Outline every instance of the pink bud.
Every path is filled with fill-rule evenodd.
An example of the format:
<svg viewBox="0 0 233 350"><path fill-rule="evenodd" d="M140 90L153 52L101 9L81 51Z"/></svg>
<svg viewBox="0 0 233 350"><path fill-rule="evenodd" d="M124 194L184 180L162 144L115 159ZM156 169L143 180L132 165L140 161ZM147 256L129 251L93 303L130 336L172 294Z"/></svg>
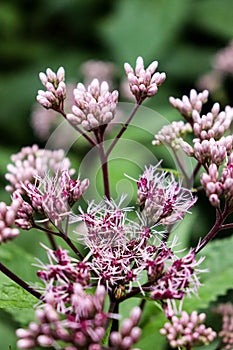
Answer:
<svg viewBox="0 0 233 350"><path fill-rule="evenodd" d="M35 345L36 345L34 340L33 339L29 339L25 338L27 339L21 339L17 341L17 347L20 349L30 349L35 347Z"/></svg>

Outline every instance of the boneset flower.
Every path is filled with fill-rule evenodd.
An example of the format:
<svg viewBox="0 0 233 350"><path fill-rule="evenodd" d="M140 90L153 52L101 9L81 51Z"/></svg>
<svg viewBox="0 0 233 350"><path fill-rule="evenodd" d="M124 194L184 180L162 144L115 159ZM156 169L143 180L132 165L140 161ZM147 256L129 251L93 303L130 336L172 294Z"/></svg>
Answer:
<svg viewBox="0 0 233 350"><path fill-rule="evenodd" d="M128 219L127 215L129 208L124 209L119 208L113 201L107 201L100 205L90 204L86 213L81 214L81 219L86 226L86 230L83 234L83 242L90 250L88 256L91 255L90 268L94 271L99 283L104 284L113 295L117 299L121 297L127 287L130 290L134 281L140 287L141 272L147 268L147 261L152 260L157 250L155 246L148 241L152 235L150 231Z"/></svg>
<svg viewBox="0 0 233 350"><path fill-rule="evenodd" d="M180 149L181 145L181 143L186 135L188 133L192 132L192 128L190 124L189 123L185 123L182 121L175 121L170 124L163 127L155 136L155 140L151 141L153 145L159 145L163 144L169 146L175 150L176 150Z"/></svg>
<svg viewBox="0 0 233 350"><path fill-rule="evenodd" d="M207 329L203 322L205 321L206 315L202 313L198 315L196 311L194 311L189 315L186 311L182 311L180 317L172 316L170 322L165 323L164 327L160 331L161 335L166 335L167 340L172 348L179 348L184 347L188 348L196 347L202 345L206 345L212 342L216 337L216 332L209 327Z"/></svg>
<svg viewBox="0 0 233 350"><path fill-rule="evenodd" d="M75 180L71 179L68 170L63 170L56 173L54 177L50 177L49 174L44 175L44 177L36 176L36 180L35 184L28 183L28 184L24 186L24 189L31 202L34 209L43 214L49 220L57 226L70 212L71 207L78 201L86 190L89 184L89 180L87 179L80 181L79 177Z"/></svg>
<svg viewBox="0 0 233 350"><path fill-rule="evenodd" d="M8 164L7 168L8 172L5 177L9 182L11 184L6 186L6 190L10 193L18 189L20 193L24 193L24 190L22 186L35 181L35 176L39 176L43 177L45 173L50 172L51 176L59 170L68 170L71 175L74 173L74 169L70 169L70 163L69 159L65 157L64 150L61 149L52 151L53 150L40 149L36 144L31 147L23 147L20 152L11 156L11 160L14 164Z"/></svg>
<svg viewBox="0 0 233 350"><path fill-rule="evenodd" d="M105 334L105 326L109 315L103 311L105 296L105 288L102 286L98 286L94 294L87 294L80 283L75 283L71 292L70 307L62 312L57 311L52 302L47 302L35 312L39 323L31 322L27 330L19 328L16 333L19 339L16 345L21 349L29 349L35 347L36 345L48 347L52 346L52 347L60 349L59 341L62 341L67 347L66 349L72 348L89 349L94 348L95 345L100 345Z"/></svg>
<svg viewBox="0 0 233 350"><path fill-rule="evenodd" d="M84 287L88 286L90 279L90 270L88 264L84 262L78 260L69 256L67 251L59 247L55 252L45 246L45 248L48 256L49 264L45 264L38 259L39 264L35 265L39 268L37 275L43 282L45 286L38 288L42 295L42 299L46 302L51 303L55 306L57 311L64 313L71 309L70 308L71 299L73 294L74 284L79 284Z"/></svg>
<svg viewBox="0 0 233 350"><path fill-rule="evenodd" d="M225 106L225 111L220 111L220 105L217 103L215 103L212 108L210 112L205 115L201 115L196 109L192 113L193 127L194 135L201 140L208 140L212 138L219 140L229 128L232 122L233 118L233 108L229 106Z"/></svg>
<svg viewBox="0 0 233 350"><path fill-rule="evenodd" d="M35 133L41 141L46 141L55 129L56 131L56 138L53 138L53 146L56 148L61 148L69 144L70 146L70 137L75 131L67 124L63 124L63 128L57 129L56 128L61 125L61 122L65 119L59 112L54 110L43 108L39 104L35 104L32 111L31 118L31 125ZM67 83L66 92L67 97L66 98L66 110L71 111L71 108L74 103L73 90L76 86L72 83Z"/></svg>
<svg viewBox="0 0 233 350"><path fill-rule="evenodd" d="M198 160L200 164L207 165L207 167L210 163L214 163L218 166L222 164L225 161L226 157L230 155L233 145L233 138L232 134L227 136L223 136L217 141L213 138L207 140L194 139L194 144L193 148L189 148L185 147L183 149L187 154L193 156ZM182 145L184 145L184 141Z"/></svg>
<svg viewBox="0 0 233 350"><path fill-rule="evenodd" d="M207 173L202 173L200 179L207 196L208 196L211 204L216 207L219 207L221 198L225 198L225 207L230 213L233 209L233 157L232 152L228 157L227 163L224 166L221 173L216 163L211 163L208 168Z"/></svg>
<svg viewBox="0 0 233 350"><path fill-rule="evenodd" d="M196 202L196 198L193 196L191 191L181 186L181 183L176 181L173 175L166 172L158 172L158 166L151 166L145 170L137 182L138 186L138 196L137 201L147 220L147 225L152 226L159 223L166 225L173 224L182 219L191 206Z"/></svg>
<svg viewBox="0 0 233 350"><path fill-rule="evenodd" d="M63 104L64 100L66 97L66 86L64 82L65 78L65 72L63 67L60 67L57 72L58 73L53 72L49 67L46 71L46 74L41 72L39 75L40 79L42 83L45 87L47 91L40 90L38 91L37 100L42 106L48 109L50 108L56 110L62 110L63 108Z"/></svg>
<svg viewBox="0 0 233 350"><path fill-rule="evenodd" d="M141 103L145 98L153 96L158 93L158 87L162 85L166 78L166 74L164 73L155 72L158 65L158 61L153 61L145 70L144 65L143 58L139 56L136 61L135 71L128 62L124 64L125 71L127 76L131 92L135 96L137 103Z"/></svg>
<svg viewBox="0 0 233 350"><path fill-rule="evenodd" d="M107 82L100 83L98 79L94 79L87 88L81 83L78 83L76 88L74 91L75 105L73 105L72 110L73 114L67 114L67 118L71 124L75 126L80 125L86 130L90 131L107 124L114 118L116 112L116 108L118 100L118 91L115 90L111 93Z"/></svg>
<svg viewBox="0 0 233 350"><path fill-rule="evenodd" d="M172 97L169 98L170 104L180 112L180 114L184 116L186 120L190 122L193 111L195 110L200 113L202 109L203 104L207 103L209 93L208 90L204 90L204 91L199 93L194 89L193 88L190 92L190 96L189 97L185 95L181 99Z"/></svg>
<svg viewBox="0 0 233 350"><path fill-rule="evenodd" d="M175 258L171 265L167 267L161 275L151 287L151 292L150 297L155 300L167 300L167 308L166 312L169 314L173 307L171 302L175 300L182 300L185 295L189 295L192 293L197 294L198 289L201 285L198 277L199 273L204 271L199 270L198 267L202 262L204 258L197 260L195 254L191 251L182 258Z"/></svg>

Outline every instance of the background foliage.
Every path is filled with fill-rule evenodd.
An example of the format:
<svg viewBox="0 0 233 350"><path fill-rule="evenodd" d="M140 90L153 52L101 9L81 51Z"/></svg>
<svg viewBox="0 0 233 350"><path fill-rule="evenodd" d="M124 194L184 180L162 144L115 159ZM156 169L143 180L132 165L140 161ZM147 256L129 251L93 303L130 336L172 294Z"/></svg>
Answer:
<svg viewBox="0 0 233 350"><path fill-rule="evenodd" d="M49 67L55 70L61 65L65 67L67 79L77 81L81 78L79 65L89 59L96 59L114 62L118 67L118 81L123 75L123 63L127 61L133 64L138 55L144 56L146 64L155 59L159 61L159 71L167 72L167 80L156 98L148 102L147 106L155 109L171 121L180 117L168 104L169 95L180 97L194 87L198 78L210 70L213 55L233 38L233 2L229 0L102 0L34 0L1 0L0 7L0 125L1 130L0 149L0 200L10 200L4 191L5 182L4 175L10 154L18 151L21 147L38 142L43 146L33 133L30 123L30 117L36 94L40 84L37 73ZM225 295L222 300L231 298L232 277L232 256L233 242L228 231L225 240L217 241L206 249L206 265L210 261L213 268L205 278L206 285L200 292L201 300L187 300L187 309L198 308L206 309L221 295ZM28 308L33 301L23 304L24 297L19 289L11 285L8 293L4 293L10 282L6 277L0 275L0 279L2 287L0 299L0 341L2 350L7 350L10 344L15 349L14 329L29 320L31 316ZM30 266L35 255L41 257L41 252L37 247L37 241L43 241L43 235L31 231L22 235L7 246L0 246L0 260L28 281L35 281L35 270ZM162 323L158 310L155 306L147 307L144 317L145 334L139 345L144 349L152 348L156 339L159 350L165 346L164 339L156 334ZM201 224L200 229L190 217L178 230L187 244L198 240L199 236L207 231L213 222L213 212L210 207L207 219L206 212L201 210L194 213ZM231 103L232 96L224 88L220 95L224 97L224 102ZM215 322L216 316L209 312L208 323ZM14 303L19 297L22 302L20 311ZM206 208L206 199L202 198L202 207ZM154 133L154 126L151 122L151 132ZM150 139L144 139L150 144ZM223 254L225 263L223 267Z"/></svg>

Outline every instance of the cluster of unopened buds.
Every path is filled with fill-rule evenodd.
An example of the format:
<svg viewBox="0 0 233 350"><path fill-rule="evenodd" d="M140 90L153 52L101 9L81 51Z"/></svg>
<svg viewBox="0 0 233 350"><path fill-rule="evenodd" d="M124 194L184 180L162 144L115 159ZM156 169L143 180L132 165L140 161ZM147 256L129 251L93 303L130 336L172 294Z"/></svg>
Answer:
<svg viewBox="0 0 233 350"><path fill-rule="evenodd" d="M202 166L205 172L202 172L200 177L201 183L212 205L217 208L220 208L221 198L225 201L224 221L228 214L233 210L232 203L233 205L232 181L233 137L229 131L233 120L233 108L227 105L224 111L220 111L220 107L219 103L215 103L210 111L206 114L202 114L202 108L208 99L208 91L206 90L198 94L194 89L190 91L190 96L185 96L181 99L170 98L171 105L179 111L186 121L186 123L182 122L174 122L170 125L166 126L155 136L154 145L164 144L168 146L175 152L180 148L190 157L196 158L197 163L195 175ZM193 146L184 140L186 130L193 133ZM181 164L181 169L186 177L187 175Z"/></svg>
<svg viewBox="0 0 233 350"><path fill-rule="evenodd" d="M222 328L218 335L221 339L221 348L228 350L231 350L233 347L233 304L229 302L230 303L223 304L219 304L214 310L214 311L222 316Z"/></svg>
<svg viewBox="0 0 233 350"><path fill-rule="evenodd" d="M158 87L162 85L166 78L166 74L162 73L156 72L158 65L158 61L153 61L145 70L144 63L142 57L138 57L136 61L136 66L134 71L133 67L129 63L125 63L124 67L127 75L130 89L132 93L135 97L137 102L142 102L145 98L154 96L158 91Z"/></svg>
<svg viewBox="0 0 233 350"><path fill-rule="evenodd" d="M203 313L199 314L195 311L189 315L186 311L182 311L180 318L174 315L170 318L170 322L166 322L164 326L160 331L161 334L166 336L169 343L172 348L183 348L190 349L197 346L206 345L212 342L217 336L216 332L209 327L207 328L203 323L207 316Z"/></svg>
<svg viewBox="0 0 233 350"><path fill-rule="evenodd" d="M76 126L81 124L84 129L88 131L94 130L100 126L104 127L111 122L115 115L118 98L118 91L110 92L108 83L104 81L101 84L98 79L94 79L87 88L80 82L74 90L75 105L73 105L72 110L73 114L67 114L67 119L71 124Z"/></svg>
<svg viewBox="0 0 233 350"><path fill-rule="evenodd" d="M208 172L201 174L201 182L206 192L206 194L209 198L210 203L214 206L219 207L220 205L220 201L221 197L224 197L226 202L226 209L231 213L233 206L233 159L232 155L228 158L228 162L224 168L223 168L221 173L216 164L211 164L208 168Z"/></svg>
<svg viewBox="0 0 233 350"><path fill-rule="evenodd" d="M158 61L153 61L146 69L142 57L137 57L135 70L128 62L124 66L130 89L135 100L135 107L114 138L105 144L105 132L116 115L118 99L118 90L111 92L107 81L91 80L88 87L79 82L73 91L74 103L71 108L72 113L66 114L64 107L66 95L65 72L61 66L56 73L48 68L45 73L40 73L40 79L46 91L39 90L37 100L44 107L60 113L97 151L100 158L104 192L103 200L97 203L93 200L86 205L74 208L84 195L89 185L89 180L77 176L63 150L41 150L36 145L24 148L12 157L12 162L7 168L6 179L8 183L6 189L12 196L11 205L0 202L0 244L17 236L21 230L38 229L48 236L51 248L45 247L48 257L48 264L38 261L38 276L41 284L31 287L22 282L0 264L1 270L39 299L36 315L37 321L29 324L28 329L17 329L18 349L32 349L39 346L61 350L131 350L141 337L140 321L143 309L143 303L131 310L129 318L124 319L119 327L119 303L136 296L160 303L170 323L166 323L161 333L167 337L171 347L184 347L189 350L193 347L212 342L216 335L212 329L204 327L205 315L194 312L189 315L184 311L178 316L173 313L180 311L185 295L198 294L198 289L201 285L200 278L202 257L197 257L198 253L218 231L223 228L224 221L233 210L233 176L232 135L224 136L233 119L233 109L228 106L221 113L219 104L215 104L209 113L202 115L202 107L208 98L208 90L198 93L193 89L189 95L180 99L170 98L170 102L186 119L164 127L155 137L153 144L170 146L175 153L180 149L197 160L195 176L202 166L205 172L201 176L201 183L212 205L218 208L219 220L212 231L201 240L196 248L192 248L180 257L176 251L177 238L170 239L169 235L173 226L182 220L198 199L191 189L184 187L181 179L177 179L172 171L164 171L159 168L160 163L146 167L139 178L127 177L136 183L137 195L135 206L128 207L123 204L127 196L122 194L117 202L111 198L108 168L109 155L127 128L139 107L145 99L155 95L166 78L166 74L157 72ZM72 254L57 245L56 236L67 244ZM185 134L193 132L193 145L184 141ZM221 216L220 197L224 197L226 206ZM77 225L70 239L71 223ZM227 164L219 171L227 158Z"/></svg>
<svg viewBox="0 0 233 350"><path fill-rule="evenodd" d="M41 104L46 108L51 108L57 110L59 110L63 108L63 104L64 100L66 97L66 86L64 82L65 78L65 72L63 67L60 67L57 72L58 73L53 72L49 67L46 71L46 74L42 72L40 74L40 79L42 83L46 89L46 91L40 90L38 92L37 101Z"/></svg>

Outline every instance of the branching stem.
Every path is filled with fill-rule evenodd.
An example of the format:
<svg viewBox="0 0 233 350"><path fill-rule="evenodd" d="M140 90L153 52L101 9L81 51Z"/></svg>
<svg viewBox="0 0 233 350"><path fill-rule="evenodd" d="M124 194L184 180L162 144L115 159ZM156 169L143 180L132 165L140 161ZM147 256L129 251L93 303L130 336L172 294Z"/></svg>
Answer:
<svg viewBox="0 0 233 350"><path fill-rule="evenodd" d="M61 232L56 232L41 226L34 224L34 228L35 228L41 231L45 232L50 235L54 235L62 238L73 251L78 257L81 260L85 259L84 258L80 251L77 248L72 242L70 238L68 236Z"/></svg>

